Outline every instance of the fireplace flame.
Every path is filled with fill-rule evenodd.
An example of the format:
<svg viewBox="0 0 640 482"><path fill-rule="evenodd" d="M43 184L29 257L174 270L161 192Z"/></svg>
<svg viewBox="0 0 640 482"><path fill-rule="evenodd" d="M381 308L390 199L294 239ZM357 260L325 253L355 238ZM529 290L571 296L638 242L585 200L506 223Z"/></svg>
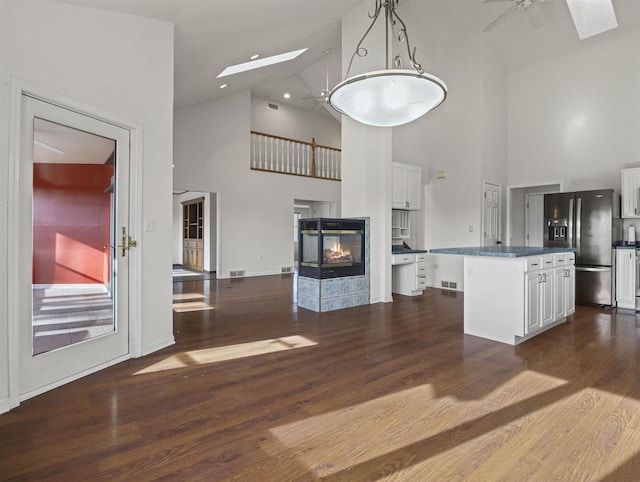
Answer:
<svg viewBox="0 0 640 482"><path fill-rule="evenodd" d="M333 246L329 248L325 248L324 258L325 256L325 262L331 263L348 262L352 262L353 260L351 251L342 248L341 244L338 242L334 242Z"/></svg>

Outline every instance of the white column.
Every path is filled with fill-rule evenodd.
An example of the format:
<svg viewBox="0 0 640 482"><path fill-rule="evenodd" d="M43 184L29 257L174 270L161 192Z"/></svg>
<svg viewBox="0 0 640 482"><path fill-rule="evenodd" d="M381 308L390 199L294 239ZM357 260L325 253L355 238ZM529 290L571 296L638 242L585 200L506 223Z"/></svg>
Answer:
<svg viewBox="0 0 640 482"><path fill-rule="evenodd" d="M342 217L370 217L371 262L370 271L370 297L371 303L392 301L391 292L391 225L392 161L392 129L366 126L343 115L342 120L342 160L341 165ZM344 76L352 54L357 43L369 25L370 20L367 15L373 3L364 2L360 7L355 9L342 19L342 63ZM384 24L384 13L369 35L363 46L367 48L368 54L365 59L355 58L349 76L371 70L377 70L385 67Z"/></svg>

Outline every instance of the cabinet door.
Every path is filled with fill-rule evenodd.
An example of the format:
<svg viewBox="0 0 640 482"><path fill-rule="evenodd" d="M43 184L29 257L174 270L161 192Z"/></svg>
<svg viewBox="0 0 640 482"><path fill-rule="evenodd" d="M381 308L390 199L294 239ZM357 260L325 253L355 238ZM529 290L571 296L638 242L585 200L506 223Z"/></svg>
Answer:
<svg viewBox="0 0 640 482"><path fill-rule="evenodd" d="M565 288L566 280L566 270L564 266L554 269L554 320L559 320L565 317L566 303L566 286Z"/></svg>
<svg viewBox="0 0 640 482"><path fill-rule="evenodd" d="M564 285L565 291L565 316L569 316L575 312L575 266L570 266L565 269L565 281Z"/></svg>
<svg viewBox="0 0 640 482"><path fill-rule="evenodd" d="M421 177L421 167L413 166L408 165L406 168L407 188L406 186L407 197L407 209L414 210L420 210L420 199Z"/></svg>
<svg viewBox="0 0 640 482"><path fill-rule="evenodd" d="M546 270L541 272L542 282L540 285L541 289L541 325L544 326L553 322L554 320L554 291L555 279L553 270Z"/></svg>
<svg viewBox="0 0 640 482"><path fill-rule="evenodd" d="M621 307L626 308L633 308L635 305L635 250L631 249L616 249L616 300Z"/></svg>
<svg viewBox="0 0 640 482"><path fill-rule="evenodd" d="M621 184L622 188L622 218L636 218L640 217L640 208L639 204L640 190L640 168L622 169L622 180Z"/></svg>
<svg viewBox="0 0 640 482"><path fill-rule="evenodd" d="M540 272L534 272L526 274L526 306L525 329L525 335L534 332L540 328L541 313L540 312L540 296L541 290L540 286L542 278Z"/></svg>
<svg viewBox="0 0 640 482"><path fill-rule="evenodd" d="M407 170L405 165L398 163L393 163L392 186L392 208L399 209L407 209Z"/></svg>

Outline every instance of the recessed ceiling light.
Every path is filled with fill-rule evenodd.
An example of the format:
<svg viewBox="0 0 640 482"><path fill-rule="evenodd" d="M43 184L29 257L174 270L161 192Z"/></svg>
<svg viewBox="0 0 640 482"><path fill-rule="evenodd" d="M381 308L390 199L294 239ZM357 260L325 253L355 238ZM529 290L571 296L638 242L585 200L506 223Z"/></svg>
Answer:
<svg viewBox="0 0 640 482"><path fill-rule="evenodd" d="M226 88L228 84L225 83L225 84L220 85L220 89L222 89Z"/></svg>
<svg viewBox="0 0 640 482"><path fill-rule="evenodd" d="M258 58L259 56L259 54L255 54L251 56L250 59L250 60L254 60Z"/></svg>
<svg viewBox="0 0 640 482"><path fill-rule="evenodd" d="M289 93L284 93L283 97L286 99L289 99L291 97Z"/></svg>
<svg viewBox="0 0 640 482"><path fill-rule="evenodd" d="M219 78L247 71L294 59L307 50L307 48L289 52L265 58L242 63L227 67L216 77Z"/></svg>

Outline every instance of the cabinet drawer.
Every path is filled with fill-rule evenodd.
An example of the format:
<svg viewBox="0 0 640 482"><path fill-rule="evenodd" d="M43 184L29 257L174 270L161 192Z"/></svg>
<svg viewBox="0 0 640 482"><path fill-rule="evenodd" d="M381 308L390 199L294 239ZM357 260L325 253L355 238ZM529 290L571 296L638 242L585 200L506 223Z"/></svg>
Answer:
<svg viewBox="0 0 640 482"><path fill-rule="evenodd" d="M426 288L426 284L427 284L426 280L426 276L417 276L416 279L416 285L417 289L422 289Z"/></svg>
<svg viewBox="0 0 640 482"><path fill-rule="evenodd" d="M427 270L427 263L425 262L417 262L416 265L416 275L419 276L426 276Z"/></svg>
<svg viewBox="0 0 640 482"><path fill-rule="evenodd" d="M566 254L564 253L562 254L557 254L553 255L553 266L555 267L564 266L566 263Z"/></svg>
<svg viewBox="0 0 640 482"><path fill-rule="evenodd" d="M533 271L540 270L541 268L541 258L539 257L528 257L527 259L526 257L526 262L525 271Z"/></svg>
<svg viewBox="0 0 640 482"><path fill-rule="evenodd" d="M553 255L545 255L541 257L541 269L545 269L552 268L553 266Z"/></svg>
<svg viewBox="0 0 640 482"><path fill-rule="evenodd" d="M566 265L574 265L575 263L575 253L570 253L566 254Z"/></svg>
<svg viewBox="0 0 640 482"><path fill-rule="evenodd" d="M413 263L415 262L416 256L415 254L397 254L392 256L392 263L393 265L397 265Z"/></svg>
<svg viewBox="0 0 640 482"><path fill-rule="evenodd" d="M421 262L423 262L427 260L427 253L419 253L417 254L416 255L416 261Z"/></svg>

